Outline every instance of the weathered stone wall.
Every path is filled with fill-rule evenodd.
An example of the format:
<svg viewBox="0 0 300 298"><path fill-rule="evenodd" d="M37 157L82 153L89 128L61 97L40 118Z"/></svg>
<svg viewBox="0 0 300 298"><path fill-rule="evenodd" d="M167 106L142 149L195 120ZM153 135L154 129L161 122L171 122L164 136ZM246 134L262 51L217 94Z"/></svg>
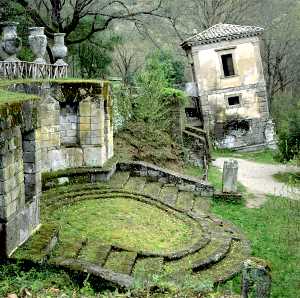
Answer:
<svg viewBox="0 0 300 298"><path fill-rule="evenodd" d="M69 83L48 85L44 87L41 93L40 111L41 125L42 172L75 167L88 166L102 166L107 160L113 156L113 131L111 117L111 103L109 89L104 95L104 89L110 88L100 82L91 84Z"/></svg>
<svg viewBox="0 0 300 298"><path fill-rule="evenodd" d="M0 106L0 211L0 257L4 257L12 253L14 249L27 240L39 224L39 199L41 191L41 158L39 142L39 125L37 115L36 102L27 102L14 104L10 107L5 105Z"/></svg>
<svg viewBox="0 0 300 298"><path fill-rule="evenodd" d="M61 104L60 107L60 130L61 144L64 145L74 145L78 144L78 127L79 123L78 114L78 105L76 104Z"/></svg>
<svg viewBox="0 0 300 298"><path fill-rule="evenodd" d="M111 118L111 103L110 92L108 83L92 82L78 82L74 83L66 81L49 83L31 83L14 84L9 87L9 90L38 95L23 101L16 94L16 101L0 104L0 257L7 257L32 234L39 224L39 200L42 189L41 173L60 169L84 167L101 167L107 160L113 156L113 130Z"/></svg>

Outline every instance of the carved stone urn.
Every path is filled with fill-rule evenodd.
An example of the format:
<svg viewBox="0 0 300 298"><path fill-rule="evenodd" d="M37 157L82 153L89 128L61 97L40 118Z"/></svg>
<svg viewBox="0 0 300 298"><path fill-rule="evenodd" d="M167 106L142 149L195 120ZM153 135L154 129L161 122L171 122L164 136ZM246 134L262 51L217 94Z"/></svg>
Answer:
<svg viewBox="0 0 300 298"><path fill-rule="evenodd" d="M1 45L1 49L7 56L8 57L4 60L6 61L10 61L14 62L15 61L19 61L16 56L19 51L20 51L21 47L21 40L17 35L17 27L18 23L16 22L1 22L0 24L2 28L3 33Z"/></svg>
<svg viewBox="0 0 300 298"><path fill-rule="evenodd" d="M37 58L33 61L36 63L45 64L46 62L45 58L44 57L46 52L47 42L47 38L45 34L44 33L44 27L32 27L30 28L29 29L29 44L32 51L36 57Z"/></svg>
<svg viewBox="0 0 300 298"><path fill-rule="evenodd" d="M55 64L58 65L67 65L67 64L64 60L64 59L67 55L68 50L64 43L64 41L65 33L55 33L54 36L54 45L52 48L52 54L56 61Z"/></svg>

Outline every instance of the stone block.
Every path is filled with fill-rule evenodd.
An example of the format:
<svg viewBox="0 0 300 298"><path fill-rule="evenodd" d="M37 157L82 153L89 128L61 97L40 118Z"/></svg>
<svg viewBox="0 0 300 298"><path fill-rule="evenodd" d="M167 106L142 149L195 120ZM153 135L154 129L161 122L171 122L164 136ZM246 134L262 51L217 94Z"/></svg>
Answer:
<svg viewBox="0 0 300 298"><path fill-rule="evenodd" d="M80 128L80 132L83 131L90 131L91 129L91 125L88 123L80 123L79 128Z"/></svg>
<svg viewBox="0 0 300 298"><path fill-rule="evenodd" d="M243 265L242 278L242 298L254 297L259 298L267 298L271 297L271 285L272 281L271 274L271 270L264 260L262 260L255 258L251 258L253 259L246 260Z"/></svg>
<svg viewBox="0 0 300 298"><path fill-rule="evenodd" d="M91 107L89 102L81 102L80 105L80 116L90 116L91 112Z"/></svg>
<svg viewBox="0 0 300 298"><path fill-rule="evenodd" d="M83 124L90 124L91 122L91 117L87 116L80 116L80 123Z"/></svg>
<svg viewBox="0 0 300 298"><path fill-rule="evenodd" d="M238 162L235 160L229 160L224 162L223 171L223 178L222 183L223 181L223 187L222 189L224 193L236 193L237 191L237 186L238 166Z"/></svg>
<svg viewBox="0 0 300 298"><path fill-rule="evenodd" d="M106 158L105 147L101 146L103 147L84 147L83 150L84 160L85 166L95 167L100 166L102 166L106 160Z"/></svg>
<svg viewBox="0 0 300 298"><path fill-rule="evenodd" d="M192 184L188 184L185 183L177 185L178 190L183 191L194 192L196 188L196 186Z"/></svg>

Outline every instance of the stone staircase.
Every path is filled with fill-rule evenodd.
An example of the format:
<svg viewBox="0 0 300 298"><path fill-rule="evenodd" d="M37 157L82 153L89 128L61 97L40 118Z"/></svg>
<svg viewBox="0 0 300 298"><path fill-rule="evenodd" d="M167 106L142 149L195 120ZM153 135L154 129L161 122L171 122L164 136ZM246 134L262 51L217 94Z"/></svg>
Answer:
<svg viewBox="0 0 300 298"><path fill-rule="evenodd" d="M160 281L171 283L179 287L184 285L187 280L197 283L211 280L214 284L225 281L241 270L242 263L249 255L249 243L238 230L229 223L219 219L209 213L210 205L210 200L196 193L182 190L174 184L170 183L154 182L148 177L135 176L126 171L115 173L108 182L78 184L58 187L45 192L41 201L41 214L42 222L52 222L51 214L61 207L66 208L74 203L89 200L106 200L120 197L141 202L150 206L154 206L181 220L190 226L193 232L192 241L188 246L176 251L158 252L136 250L126 247L120 247L113 244L109 245L90 239L80 239L80 232L77 239L70 239L64 242L59 241L52 251L48 253L47 262L72 269L85 271L100 277L121 287L132 287L137 280L146 285L156 285L155 277L159 277ZM37 260L39 256L38 252L34 250L36 237L34 237L16 252L14 257L25 258Z"/></svg>

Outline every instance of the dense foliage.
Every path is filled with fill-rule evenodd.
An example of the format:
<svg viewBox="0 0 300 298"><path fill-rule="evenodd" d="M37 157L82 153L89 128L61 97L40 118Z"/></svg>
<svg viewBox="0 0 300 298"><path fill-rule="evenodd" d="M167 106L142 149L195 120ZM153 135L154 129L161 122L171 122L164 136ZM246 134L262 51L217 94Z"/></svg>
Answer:
<svg viewBox="0 0 300 298"><path fill-rule="evenodd" d="M288 95L281 94L273 98L272 109L272 113L276 123L277 128L278 138L279 159L282 161L288 161L296 158L300 160L300 97Z"/></svg>

